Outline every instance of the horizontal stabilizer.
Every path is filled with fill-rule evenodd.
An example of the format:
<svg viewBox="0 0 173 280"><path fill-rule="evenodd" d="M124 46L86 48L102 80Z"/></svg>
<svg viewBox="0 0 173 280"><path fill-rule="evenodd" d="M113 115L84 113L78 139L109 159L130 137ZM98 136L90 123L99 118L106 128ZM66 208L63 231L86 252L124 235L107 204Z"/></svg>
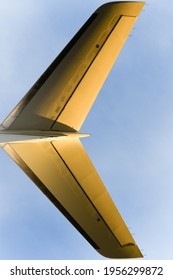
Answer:
<svg viewBox="0 0 173 280"><path fill-rule="evenodd" d="M81 144L80 140L67 138L67 140L62 139L50 142L28 143L14 143L5 145L4 149L33 181L40 189L55 205L78 230L98 252L107 257L114 258L119 258L142 257L142 256L134 240L112 200L109 194Z"/></svg>
<svg viewBox="0 0 173 280"><path fill-rule="evenodd" d="M54 61L2 124L3 128L14 130L31 130L35 129L44 130L55 130L78 131L82 125L106 78L121 49L123 46L144 4L143 2L113 2L104 5L97 9L75 36Z"/></svg>

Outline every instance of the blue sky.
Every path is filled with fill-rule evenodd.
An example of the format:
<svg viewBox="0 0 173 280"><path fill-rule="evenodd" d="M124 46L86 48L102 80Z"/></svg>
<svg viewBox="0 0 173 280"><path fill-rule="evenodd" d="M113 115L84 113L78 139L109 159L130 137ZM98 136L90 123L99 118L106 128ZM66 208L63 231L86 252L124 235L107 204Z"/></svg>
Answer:
<svg viewBox="0 0 173 280"><path fill-rule="evenodd" d="M167 0L149 0L135 26L112 70L86 120L82 128L82 132L90 133L93 135L83 141L88 153L124 219L134 236L146 259L173 259L173 225L172 221L173 209L173 65L173 35L172 31L173 3ZM0 82L0 118L1 122L28 90L95 9L106 1L97 0L93 1L65 0L0 0L0 65L1 69ZM0 259L103 259L49 201L4 152L0 149Z"/></svg>

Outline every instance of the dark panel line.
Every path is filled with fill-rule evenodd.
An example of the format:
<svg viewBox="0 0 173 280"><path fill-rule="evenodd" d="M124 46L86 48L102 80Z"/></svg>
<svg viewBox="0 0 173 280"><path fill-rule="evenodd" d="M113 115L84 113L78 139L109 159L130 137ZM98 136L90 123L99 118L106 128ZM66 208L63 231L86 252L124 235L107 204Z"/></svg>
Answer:
<svg viewBox="0 0 173 280"><path fill-rule="evenodd" d="M110 228L104 219L100 214L98 210L95 206L92 201L89 197L85 191L82 187L80 183L76 177L66 163L56 148L53 144L53 142L50 142L52 146L64 164L74 179L78 185L89 201L93 207L96 211L98 215L98 219L101 218L104 223L113 236L116 240L120 247L122 247L122 246L119 241Z"/></svg>
<svg viewBox="0 0 173 280"><path fill-rule="evenodd" d="M100 52L107 41L111 34L115 28L117 24L118 24L122 17L122 15L121 15L115 24L110 32L106 38L104 42L97 53L88 66L88 67L83 75L79 81L74 89L66 102L60 112L57 117L54 121L50 129L52 129L55 124L57 121L62 112L63 112L69 101L73 96L73 95L80 84L82 80L89 70L94 61ZM96 43L97 45L97 42Z"/></svg>

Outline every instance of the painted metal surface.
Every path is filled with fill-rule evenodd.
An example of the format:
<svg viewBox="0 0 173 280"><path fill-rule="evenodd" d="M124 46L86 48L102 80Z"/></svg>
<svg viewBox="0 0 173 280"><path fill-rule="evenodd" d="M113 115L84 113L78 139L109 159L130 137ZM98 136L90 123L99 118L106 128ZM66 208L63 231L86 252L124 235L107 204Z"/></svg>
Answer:
<svg viewBox="0 0 173 280"><path fill-rule="evenodd" d="M141 253L121 216L82 145L79 138L88 136L88 134L81 134L79 131L112 66L127 38L144 4L143 2L112 2L99 7L65 48L1 125L0 134L0 145L9 155L78 230L98 252L107 257L114 258L129 258L142 257Z"/></svg>

